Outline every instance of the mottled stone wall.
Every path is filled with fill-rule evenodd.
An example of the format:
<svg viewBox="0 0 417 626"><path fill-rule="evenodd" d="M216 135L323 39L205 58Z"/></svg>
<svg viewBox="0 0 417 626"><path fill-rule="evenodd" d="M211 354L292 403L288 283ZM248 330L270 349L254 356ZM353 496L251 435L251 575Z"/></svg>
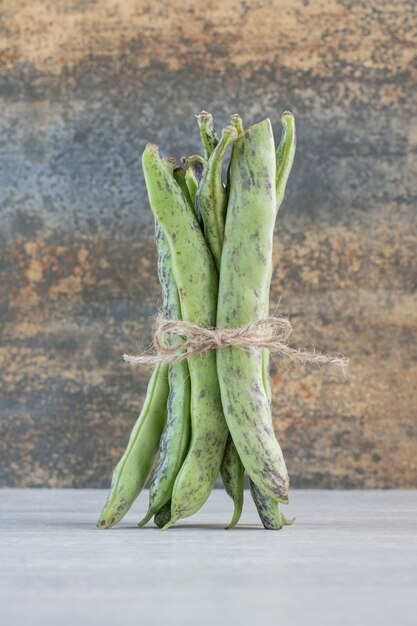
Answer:
<svg viewBox="0 0 417 626"><path fill-rule="evenodd" d="M351 362L346 381L339 373L296 368L276 362L273 368L274 413L276 430L286 454L293 485L308 487L417 487L417 345L416 248L417 244L416 5L413 0L240 1L226 0L149 2L145 0L53 0L3 0L0 51L0 201L0 342L0 484L8 486L58 486L105 487L142 403L148 375L122 365L121 353L148 339L158 297L152 223L138 157L146 142L154 140L168 153L189 154L199 150L194 114L204 107L214 113L220 127L231 113L239 110L247 124L269 115L278 134L280 113L287 108L295 112L298 130L298 151L286 198L276 227L275 267L271 305L291 317L295 327L295 342L349 355Z"/></svg>

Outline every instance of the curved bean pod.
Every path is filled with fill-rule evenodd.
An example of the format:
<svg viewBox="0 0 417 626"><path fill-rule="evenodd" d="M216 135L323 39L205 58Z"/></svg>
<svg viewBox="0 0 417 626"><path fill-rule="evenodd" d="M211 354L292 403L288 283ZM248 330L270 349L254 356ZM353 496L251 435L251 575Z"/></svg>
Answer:
<svg viewBox="0 0 417 626"><path fill-rule="evenodd" d="M233 501L234 505L234 510L232 518L227 528L232 529L238 522L242 513L244 498L244 468L230 434L227 440L226 446L221 465L220 471L226 492Z"/></svg>
<svg viewBox="0 0 417 626"><path fill-rule="evenodd" d="M195 215L186 202L180 189L164 168L156 145L149 143L143 154L142 162L149 199L152 210L167 238L171 249L172 269L180 297L183 320L209 326L215 326L218 280L214 262L200 229ZM174 484L171 507L171 519L163 528L168 528L178 519L192 515L204 504L214 485L219 471L227 437L227 428L222 409L216 366L216 358L213 352L191 358L188 362L191 382L191 415L192 433L189 451Z"/></svg>
<svg viewBox="0 0 417 626"><path fill-rule="evenodd" d="M273 231L276 213L275 162L275 149L270 121L267 119L249 128L235 143L231 163L230 190L220 276L217 322L219 328L238 327L264 316L266 297L269 290ZM271 413L263 382L262 350L254 348L243 350L235 348L217 349L217 364L223 407L227 423L240 457L250 477L263 492L276 500L287 503L289 479L281 449L275 437L272 425Z"/></svg>
<svg viewBox="0 0 417 626"><path fill-rule="evenodd" d="M143 488L150 473L157 453L161 435L166 420L166 404L168 396L168 368L166 364L157 364L148 384L146 396L142 410L137 421L132 430L126 450L116 467L113 474L109 495L97 524L98 528L105 529L110 528L123 518Z"/></svg>
<svg viewBox="0 0 417 626"><path fill-rule="evenodd" d="M161 433L166 422L167 403L169 391L168 373L169 369L167 365L158 364L155 369L149 382L145 401L140 415L131 433L127 448L114 471L109 495L100 517L98 524L99 528L109 528L121 520L143 488L150 473L157 453L161 438ZM164 315L169 317L175 304L175 298L178 298L174 281L170 280L171 272L171 261L169 248L163 240L161 232L156 223L156 236L158 251L158 272L162 289L162 306ZM167 157L162 161L167 172L173 173L177 161L172 157Z"/></svg>
<svg viewBox="0 0 417 626"><path fill-rule="evenodd" d="M189 168L192 172L198 184L200 182L206 162L204 158L199 155L193 155L188 157L182 157L181 162Z"/></svg>

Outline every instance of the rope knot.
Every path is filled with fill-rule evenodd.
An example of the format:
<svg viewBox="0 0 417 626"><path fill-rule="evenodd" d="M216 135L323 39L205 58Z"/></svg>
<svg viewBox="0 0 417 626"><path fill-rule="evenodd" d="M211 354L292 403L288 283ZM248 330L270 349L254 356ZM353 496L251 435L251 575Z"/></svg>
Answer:
<svg viewBox="0 0 417 626"><path fill-rule="evenodd" d="M233 347L246 349L251 348L265 349L302 364L309 363L318 365L327 364L335 365L344 368L348 363L347 359L314 352L306 352L290 347L288 343L292 333L291 323L285 317L271 316L267 318L254 321L242 327L220 329L207 327L181 320L170 320L158 315L153 343L156 354L123 355L124 360L133 366L146 364L169 363L189 358L213 350Z"/></svg>

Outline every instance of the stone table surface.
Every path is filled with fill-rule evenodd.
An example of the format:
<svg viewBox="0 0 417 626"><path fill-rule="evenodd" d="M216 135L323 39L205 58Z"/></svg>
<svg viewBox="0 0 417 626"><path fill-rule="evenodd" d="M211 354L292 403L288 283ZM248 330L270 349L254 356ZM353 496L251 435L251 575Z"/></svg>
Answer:
<svg viewBox="0 0 417 626"><path fill-rule="evenodd" d="M417 611L417 491L292 491L289 513L297 516L296 524L279 532L262 531L248 493L241 524L233 531L222 530L231 515L231 502L221 490L215 491L201 512L166 533L151 525L145 529L135 529L135 523L146 508L146 494L141 497L117 529L109 531L96 531L95 523L106 494L100 490L0 490L0 601L3 624L60 625L163 625L200 626L218 624L246 626L265 623L289 626L366 625L414 624Z"/></svg>

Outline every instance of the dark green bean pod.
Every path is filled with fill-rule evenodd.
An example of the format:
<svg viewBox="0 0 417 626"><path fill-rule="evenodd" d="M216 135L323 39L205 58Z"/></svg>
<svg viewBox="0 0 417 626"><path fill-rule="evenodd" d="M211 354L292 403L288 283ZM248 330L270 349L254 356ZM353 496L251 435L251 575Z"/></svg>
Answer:
<svg viewBox="0 0 417 626"><path fill-rule="evenodd" d="M155 514L154 518L154 522L158 527L162 529L166 524L168 524L171 518L171 502L170 500L162 506Z"/></svg>

